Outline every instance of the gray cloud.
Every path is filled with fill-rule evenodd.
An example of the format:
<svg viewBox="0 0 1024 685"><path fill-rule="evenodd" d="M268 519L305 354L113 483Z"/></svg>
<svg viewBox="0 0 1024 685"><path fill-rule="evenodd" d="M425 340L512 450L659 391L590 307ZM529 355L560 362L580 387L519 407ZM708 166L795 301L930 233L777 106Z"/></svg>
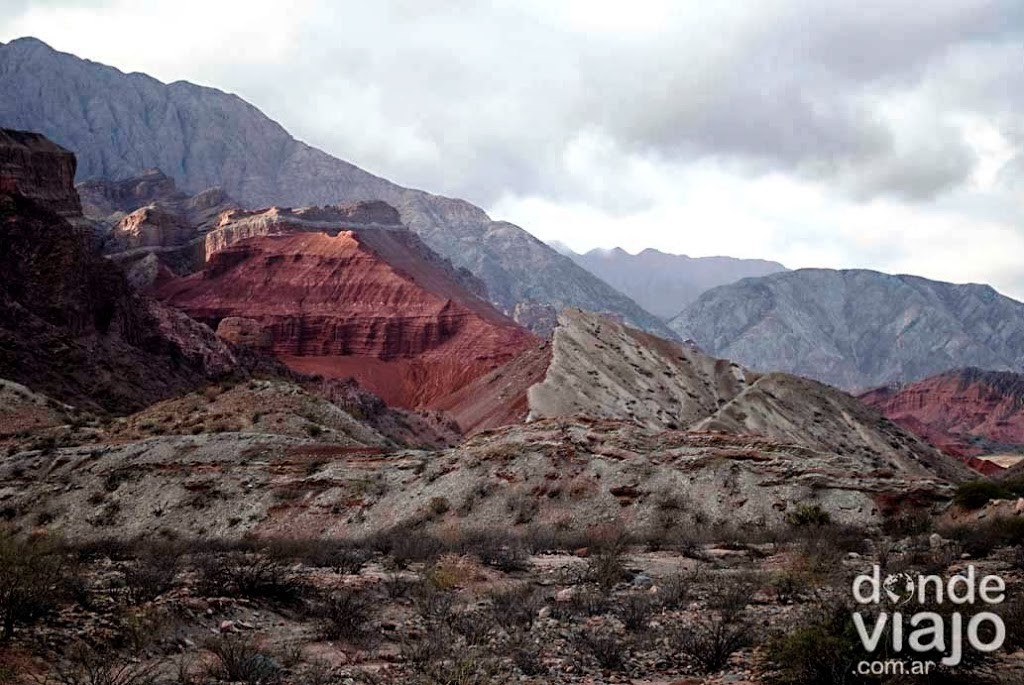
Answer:
<svg viewBox="0 0 1024 685"><path fill-rule="evenodd" d="M297 30L288 60L254 69L246 63L184 64L180 76L238 91L308 141L398 181L472 199L485 207L506 193L587 202L615 212L644 201L614 194L616 167L632 157L681 166L712 158L753 175L776 171L824 183L853 198L892 196L911 201L928 200L956 188L972 175L978 159L957 128L957 118L973 115L995 123L1013 142L1024 144L1019 118L1024 79L1020 69L1024 31L1024 8L1018 0L941 0L922 7L919 0L768 0L756 3L669 4L671 11L646 32L580 30L547 3L398 1L383 3L335 3L321 0ZM589 173L567 170L566 156L582 134L600 136L615 152Z"/></svg>

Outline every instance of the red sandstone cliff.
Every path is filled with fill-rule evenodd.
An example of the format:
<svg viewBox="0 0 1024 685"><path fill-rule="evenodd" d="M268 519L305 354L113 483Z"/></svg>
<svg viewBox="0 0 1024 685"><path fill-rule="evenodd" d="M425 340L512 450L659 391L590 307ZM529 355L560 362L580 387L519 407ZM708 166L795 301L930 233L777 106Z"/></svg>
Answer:
<svg viewBox="0 0 1024 685"><path fill-rule="evenodd" d="M294 370L337 378L351 376L390 403L406 407L431 407L439 399L505 363L538 340L462 285L459 274L427 248L414 233L400 228L329 232L309 232L257 236L234 242L212 254L202 272L164 284L156 291L157 297L215 328L226 317L243 317L269 331L274 353Z"/></svg>
<svg viewBox="0 0 1024 685"><path fill-rule="evenodd" d="M947 453L967 461L970 457L1024 446L1024 375L1007 372L993 372L970 368L947 372L908 385L880 388L866 393L859 398L880 411L891 420L917 434Z"/></svg>

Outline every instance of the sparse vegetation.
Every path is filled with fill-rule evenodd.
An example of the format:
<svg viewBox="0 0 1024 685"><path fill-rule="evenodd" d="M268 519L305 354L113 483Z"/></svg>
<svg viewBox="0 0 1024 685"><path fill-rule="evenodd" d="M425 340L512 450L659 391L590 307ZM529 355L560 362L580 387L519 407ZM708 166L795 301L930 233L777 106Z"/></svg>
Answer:
<svg viewBox="0 0 1024 685"><path fill-rule="evenodd" d="M4 529L0 529L0 622L2 626L2 640L9 640L13 635L17 625L36 622L50 613L57 607L68 583L76 578L76 571L57 541L45 536L21 538Z"/></svg>

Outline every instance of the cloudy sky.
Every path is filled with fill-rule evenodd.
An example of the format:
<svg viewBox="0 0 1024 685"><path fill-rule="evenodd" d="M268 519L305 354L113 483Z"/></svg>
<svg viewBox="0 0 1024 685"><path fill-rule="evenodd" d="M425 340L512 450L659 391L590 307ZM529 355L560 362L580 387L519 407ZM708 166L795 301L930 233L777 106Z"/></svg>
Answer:
<svg viewBox="0 0 1024 685"><path fill-rule="evenodd" d="M698 256L717 254L776 259L789 266L867 267L962 282L987 281L1005 293L1024 299L1024 157L1019 155L1024 138L1024 4L1017 0L798 0L719 1L449 0L238 2L112 0L108 2L0 0L0 42L31 34L64 51L168 81L183 79L239 93L300 138L398 183L467 199L547 240L559 240L578 250L618 245L634 252L646 247Z"/></svg>

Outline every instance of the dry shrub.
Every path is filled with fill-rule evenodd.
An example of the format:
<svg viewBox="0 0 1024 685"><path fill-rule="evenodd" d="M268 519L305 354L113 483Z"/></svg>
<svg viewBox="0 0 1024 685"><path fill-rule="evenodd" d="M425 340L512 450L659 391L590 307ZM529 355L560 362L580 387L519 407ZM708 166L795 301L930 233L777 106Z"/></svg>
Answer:
<svg viewBox="0 0 1024 685"><path fill-rule="evenodd" d="M482 580L484 577L479 563L471 557L463 555L445 554L426 572L426 579L441 590L451 590L458 587L464 587L474 581Z"/></svg>

